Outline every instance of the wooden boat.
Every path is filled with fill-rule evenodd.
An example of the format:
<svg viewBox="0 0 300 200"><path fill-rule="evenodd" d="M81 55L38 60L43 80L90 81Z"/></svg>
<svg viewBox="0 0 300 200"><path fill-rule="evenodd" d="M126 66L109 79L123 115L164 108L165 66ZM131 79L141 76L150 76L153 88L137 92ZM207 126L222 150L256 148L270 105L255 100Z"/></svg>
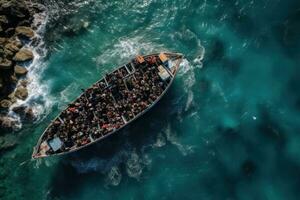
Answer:
<svg viewBox="0 0 300 200"><path fill-rule="evenodd" d="M138 56L129 63L118 68L113 71L87 89L63 111L57 116L47 128L39 139L37 144L33 151L32 158L36 159L56 155L61 155L77 151L106 138L128 125L152 108L164 95L170 87L175 77L184 56L178 53L159 53L143 56Z"/></svg>

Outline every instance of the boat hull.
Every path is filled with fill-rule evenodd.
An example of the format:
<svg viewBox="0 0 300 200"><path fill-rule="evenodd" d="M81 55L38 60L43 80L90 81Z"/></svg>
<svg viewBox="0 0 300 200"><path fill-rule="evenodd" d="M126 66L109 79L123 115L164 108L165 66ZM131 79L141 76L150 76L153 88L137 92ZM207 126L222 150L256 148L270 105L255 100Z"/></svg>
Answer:
<svg viewBox="0 0 300 200"><path fill-rule="evenodd" d="M33 159L35 159L52 156L59 156L68 154L73 153L87 147L99 142L105 139L123 129L141 117L157 104L166 93L168 91L172 84L179 69L180 63L181 63L183 58L182 54L174 53L163 53L169 56L171 58L175 58L177 59L173 60L174 65L173 70L174 70L172 73L173 75L170 81L164 90L161 94L151 105L134 117L134 118L127 122L119 128L87 144L70 150L68 151L56 153L48 155L39 155L38 152L41 145L43 141L43 137L48 128L52 125L52 123L50 124L42 135L39 139L37 146L34 149L32 156ZM153 54L149 55L143 57L146 59L152 56L157 56L160 54ZM116 70L120 69L123 65L122 66L117 68ZM104 79L100 79L98 82L102 81ZM79 95L82 96L83 94Z"/></svg>

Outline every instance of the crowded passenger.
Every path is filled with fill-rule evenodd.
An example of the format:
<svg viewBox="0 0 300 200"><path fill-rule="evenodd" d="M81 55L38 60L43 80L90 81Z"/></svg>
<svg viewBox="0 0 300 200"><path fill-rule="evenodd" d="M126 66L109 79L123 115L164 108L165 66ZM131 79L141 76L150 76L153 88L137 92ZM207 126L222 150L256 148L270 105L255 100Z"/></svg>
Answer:
<svg viewBox="0 0 300 200"><path fill-rule="evenodd" d="M83 95L70 105L68 109L62 112L60 116L56 119L46 132L44 140L48 141L58 136L63 143L61 151L73 149L83 146L108 134L120 128L143 112L162 94L168 84L161 79L158 73L158 65L162 62L155 56L149 57L145 60L142 56L138 56L132 63L132 65L127 65L110 74L106 75L104 80L98 82L84 92ZM48 153L52 153L50 148Z"/></svg>

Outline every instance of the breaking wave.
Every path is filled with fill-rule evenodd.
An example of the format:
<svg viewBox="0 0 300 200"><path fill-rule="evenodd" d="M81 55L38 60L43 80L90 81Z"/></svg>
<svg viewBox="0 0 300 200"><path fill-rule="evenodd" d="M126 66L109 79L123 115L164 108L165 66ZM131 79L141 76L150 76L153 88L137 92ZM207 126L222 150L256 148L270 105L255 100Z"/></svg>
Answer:
<svg viewBox="0 0 300 200"><path fill-rule="evenodd" d="M46 12L44 13L35 14L34 18L33 25L38 28L36 32L35 40L24 46L30 50L34 53L34 58L31 64L26 67L28 71L27 78L28 83L27 87L28 93L28 97L24 100L19 100L11 106L10 110L8 115L17 121L16 128L18 129L22 127L21 117L17 114L12 110L17 107L22 106L31 108L36 118L36 120L40 120L42 116L47 114L50 112L53 101L49 94L49 89L47 83L42 82L42 74L46 67L46 64L42 61L46 57L47 51L45 44L42 37L45 31L45 27L48 20L48 16ZM17 88L21 83L19 81ZM36 45L36 41L38 41Z"/></svg>

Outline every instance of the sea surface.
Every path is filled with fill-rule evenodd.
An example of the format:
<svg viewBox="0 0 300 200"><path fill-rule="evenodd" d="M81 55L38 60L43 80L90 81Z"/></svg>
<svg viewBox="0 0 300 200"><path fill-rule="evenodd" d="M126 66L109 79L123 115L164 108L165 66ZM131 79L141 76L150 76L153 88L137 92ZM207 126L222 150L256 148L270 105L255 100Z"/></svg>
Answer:
<svg viewBox="0 0 300 200"><path fill-rule="evenodd" d="M13 148L0 152L0 199L60 200L107 199L141 200L164 199L235 200L300 200L300 0L118 0L43 0L48 9L46 22L40 31L43 41L36 49L37 60L33 63L30 75L32 82L30 86L31 95L27 103L31 105L39 118L33 123L23 122L21 129L9 134L9 139L17 141L17 145ZM81 88L86 88L117 66L125 63L137 54L148 54L162 51L182 52L185 56L180 71L168 93L153 110L124 130L100 143L73 154L34 161L30 159L33 147L44 130L54 117L81 93Z"/></svg>

